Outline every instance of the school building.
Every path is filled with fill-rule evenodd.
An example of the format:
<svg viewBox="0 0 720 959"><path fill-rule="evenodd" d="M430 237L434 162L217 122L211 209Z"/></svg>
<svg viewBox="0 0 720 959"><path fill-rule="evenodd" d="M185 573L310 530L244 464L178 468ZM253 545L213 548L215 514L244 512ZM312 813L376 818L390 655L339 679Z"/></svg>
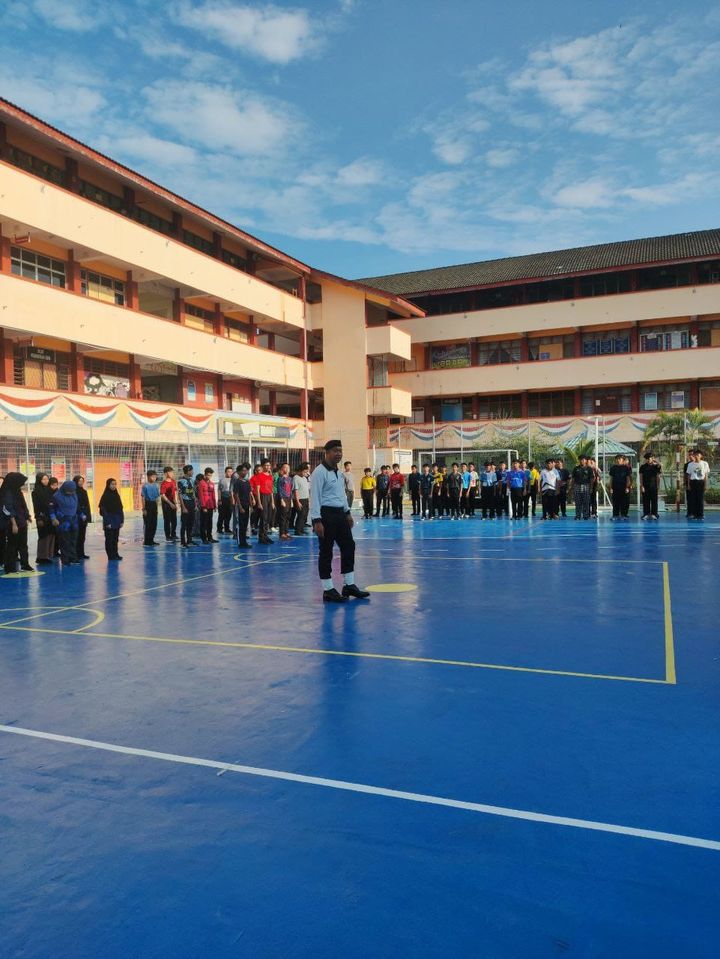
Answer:
<svg viewBox="0 0 720 959"><path fill-rule="evenodd" d="M266 453L313 461L326 438L339 435L355 468L408 451L489 445L489 440L531 434L564 442L603 420L603 430L622 442L637 441L655 411L702 407L720 417L720 230L644 239L352 281L326 273L285 254L9 103L0 99L0 471L45 469L61 477L80 471L98 488L110 474L118 478L128 506L144 467L186 462L219 467Z"/></svg>

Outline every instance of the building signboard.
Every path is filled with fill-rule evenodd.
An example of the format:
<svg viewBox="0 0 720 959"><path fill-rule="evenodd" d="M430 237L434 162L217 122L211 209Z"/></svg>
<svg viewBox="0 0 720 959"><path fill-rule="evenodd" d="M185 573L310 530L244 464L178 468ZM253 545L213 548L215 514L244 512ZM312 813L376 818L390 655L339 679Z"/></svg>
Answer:
<svg viewBox="0 0 720 959"><path fill-rule="evenodd" d="M470 345L466 343L464 344L454 344L442 346L432 346L430 350L430 365L431 369L449 369L469 367L471 364Z"/></svg>

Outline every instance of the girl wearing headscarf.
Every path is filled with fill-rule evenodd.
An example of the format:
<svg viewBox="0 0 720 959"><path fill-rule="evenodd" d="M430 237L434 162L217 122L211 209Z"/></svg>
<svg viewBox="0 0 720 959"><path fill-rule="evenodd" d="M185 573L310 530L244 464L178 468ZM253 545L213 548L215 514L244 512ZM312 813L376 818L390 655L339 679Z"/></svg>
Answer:
<svg viewBox="0 0 720 959"><path fill-rule="evenodd" d="M48 474L40 471L36 476L35 484L32 493L32 502L38 535L36 565L51 565L54 551L54 530L50 517L50 505L53 494L50 488Z"/></svg>
<svg viewBox="0 0 720 959"><path fill-rule="evenodd" d="M51 502L50 511L51 521L56 530L60 544L61 559L64 566L78 563L76 551L76 546L78 527L78 501L76 489L76 484L72 481L65 481L55 494Z"/></svg>
<svg viewBox="0 0 720 959"><path fill-rule="evenodd" d="M5 534L4 568L5 574L16 573L18 558L22 571L34 571L29 563L27 537L30 514L22 490L27 480L26 476L18 472L11 472L6 475L0 491L0 524Z"/></svg>
<svg viewBox="0 0 720 959"><path fill-rule="evenodd" d="M76 546L76 551L78 560L88 559L90 558L85 552L85 548L86 532L88 524L92 522L92 518L89 497L85 485L85 477L81 475L75 475L72 480L76 485L77 490L78 508L78 530Z"/></svg>
<svg viewBox="0 0 720 959"><path fill-rule="evenodd" d="M98 505L99 511L102 518L105 537L105 549L109 560L114 561L123 560L118 551L118 546L120 529L124 523L124 512L120 495L117 489L117 481L113 478L106 480L106 486Z"/></svg>

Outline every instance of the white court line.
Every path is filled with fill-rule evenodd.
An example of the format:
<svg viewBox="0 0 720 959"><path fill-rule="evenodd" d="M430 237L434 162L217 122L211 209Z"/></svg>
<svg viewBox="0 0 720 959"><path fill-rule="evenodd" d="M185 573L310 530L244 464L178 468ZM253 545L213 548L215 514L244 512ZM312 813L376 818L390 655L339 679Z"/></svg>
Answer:
<svg viewBox="0 0 720 959"><path fill-rule="evenodd" d="M187 765L209 768L263 778L280 780L425 804L452 808L489 815L602 832L720 851L720 841L594 821L571 818L447 798L282 771L136 748L0 724L0 732L91 748L99 750Z"/></svg>

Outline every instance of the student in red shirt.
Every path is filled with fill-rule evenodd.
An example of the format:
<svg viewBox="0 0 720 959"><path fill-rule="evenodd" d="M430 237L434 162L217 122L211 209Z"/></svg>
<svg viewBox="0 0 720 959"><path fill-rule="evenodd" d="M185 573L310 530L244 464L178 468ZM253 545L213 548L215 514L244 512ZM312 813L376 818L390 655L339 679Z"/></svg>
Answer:
<svg viewBox="0 0 720 959"><path fill-rule="evenodd" d="M215 488L212 478L214 471L210 466L204 470L203 478L198 482L198 496L201 513L200 522L201 539L203 543L216 543L219 541L213 537L213 514L217 506Z"/></svg>
<svg viewBox="0 0 720 959"><path fill-rule="evenodd" d="M261 462L261 470L252 477L250 481L251 489L256 501L260 507L258 517L258 543L263 544L271 544L275 542L269 537L268 532L271 526L271 522L273 503L273 478L271 464L267 458Z"/></svg>
<svg viewBox="0 0 720 959"><path fill-rule="evenodd" d="M166 466L163 470L163 480L160 486L161 501L164 525L164 530L166 542L173 542L177 540L177 513L178 507L177 486L174 476L173 467Z"/></svg>
<svg viewBox="0 0 720 959"><path fill-rule="evenodd" d="M400 471L399 463L392 466L393 471L389 478L389 484L390 496L393 514L393 519L402 519L402 500L405 481L405 477Z"/></svg>

